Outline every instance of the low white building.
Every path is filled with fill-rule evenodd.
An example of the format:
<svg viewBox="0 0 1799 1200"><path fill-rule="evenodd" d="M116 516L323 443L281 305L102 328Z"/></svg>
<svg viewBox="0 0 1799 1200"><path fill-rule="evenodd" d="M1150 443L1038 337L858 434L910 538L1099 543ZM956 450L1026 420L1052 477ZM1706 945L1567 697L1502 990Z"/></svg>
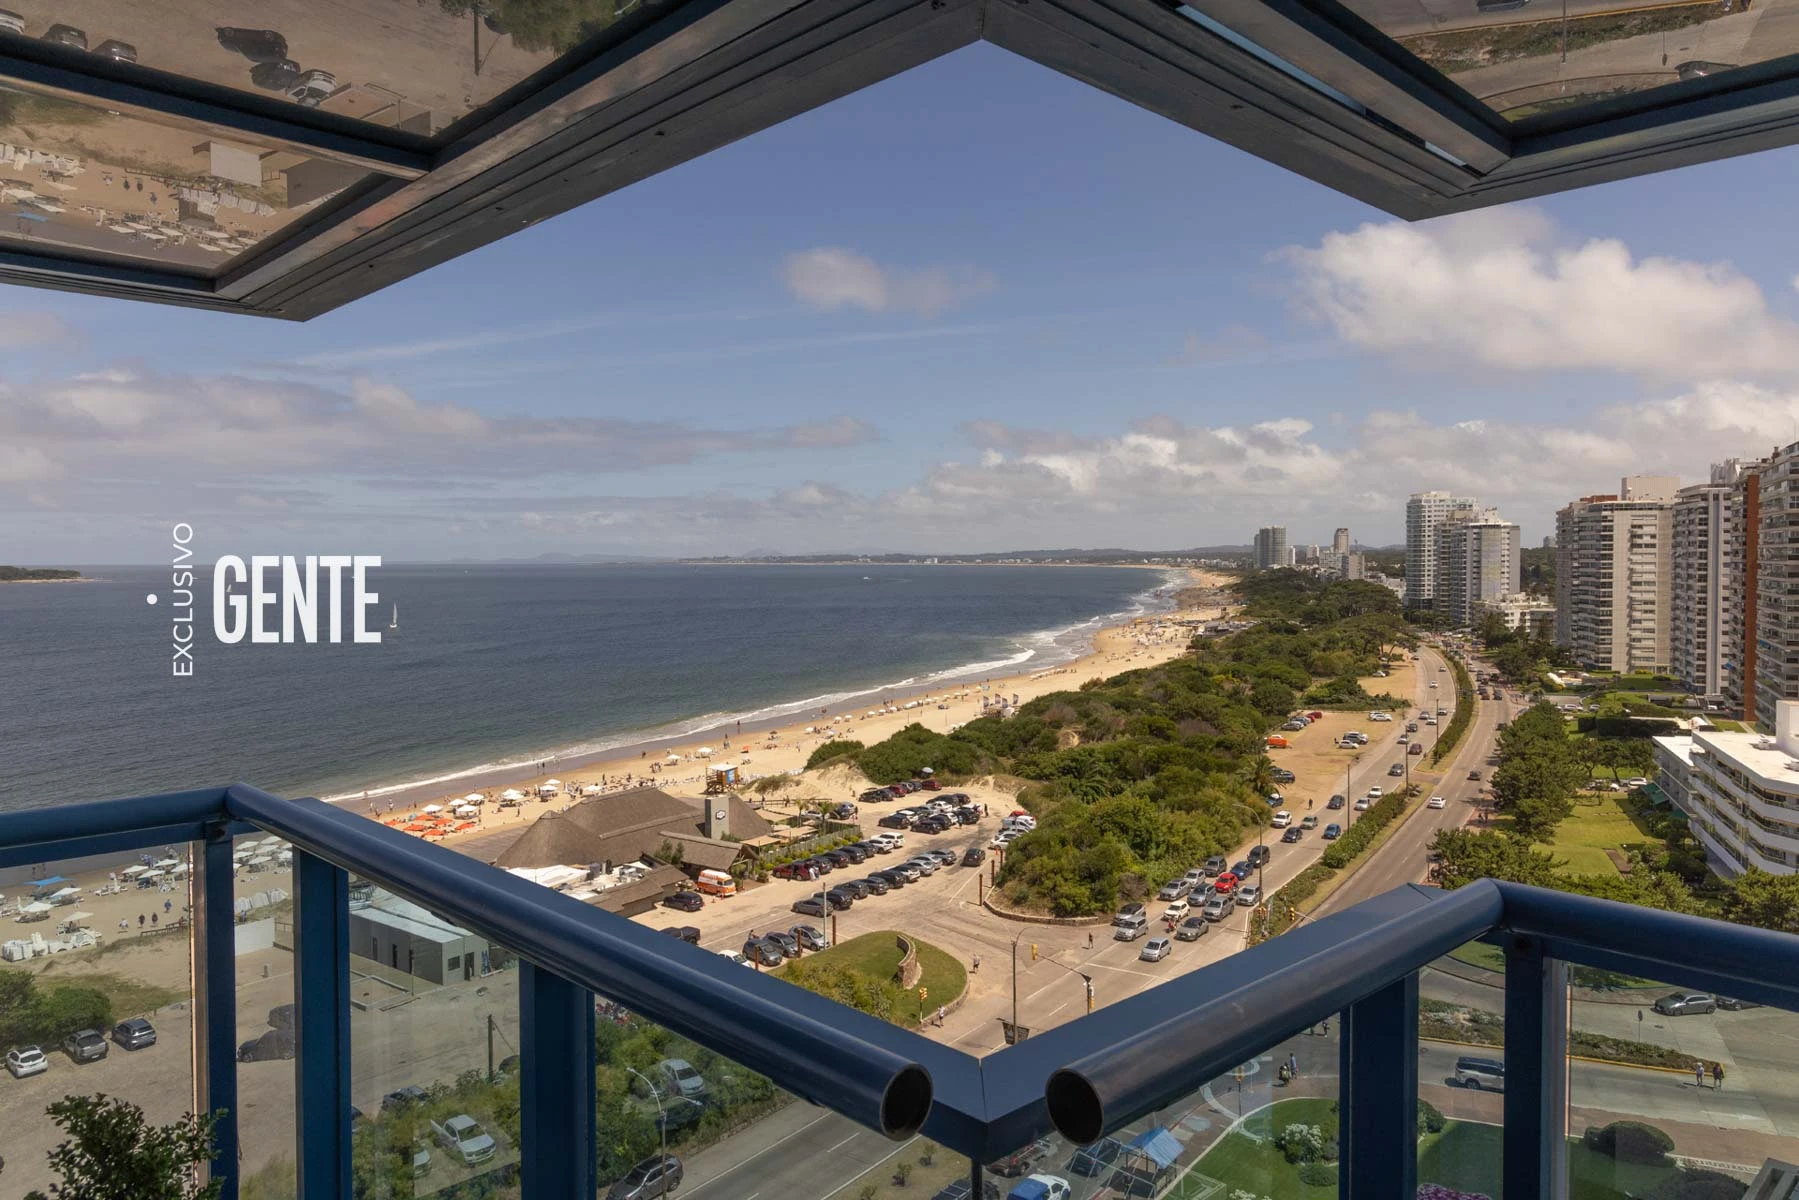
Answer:
<svg viewBox="0 0 1799 1200"><path fill-rule="evenodd" d="M1776 736L1700 729L1690 737L1658 737L1654 739L1659 776L1656 786L1688 815L1693 832L1720 873L1733 876L1753 867L1781 875L1799 870L1799 701L1781 701L1776 710Z"/></svg>
<svg viewBox="0 0 1799 1200"><path fill-rule="evenodd" d="M1556 608L1551 602L1521 592L1507 594L1496 599L1487 601L1480 606L1483 611L1499 615L1508 630L1515 631L1522 627L1531 637L1546 640L1552 639Z"/></svg>

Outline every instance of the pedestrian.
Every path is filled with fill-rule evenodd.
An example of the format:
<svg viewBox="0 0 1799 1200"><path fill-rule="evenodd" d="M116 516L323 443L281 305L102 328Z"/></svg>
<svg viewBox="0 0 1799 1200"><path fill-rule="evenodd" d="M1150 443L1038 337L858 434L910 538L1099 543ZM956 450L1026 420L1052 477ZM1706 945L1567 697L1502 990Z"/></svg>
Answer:
<svg viewBox="0 0 1799 1200"><path fill-rule="evenodd" d="M1721 1089L1724 1073L1721 1063L1714 1063L1712 1067L1712 1074L1714 1090Z"/></svg>
<svg viewBox="0 0 1799 1200"><path fill-rule="evenodd" d="M1290 1052L1288 1059L1288 1067L1290 1076L1296 1077L1298 1073L1297 1057L1296 1052Z"/></svg>
<svg viewBox="0 0 1799 1200"><path fill-rule="evenodd" d="M145 924L146 918L144 914L140 913L138 920L140 931Z"/></svg>
<svg viewBox="0 0 1799 1200"><path fill-rule="evenodd" d="M165 899L164 906L164 911L165 915L171 911L172 907L172 901Z"/></svg>
<svg viewBox="0 0 1799 1200"><path fill-rule="evenodd" d="M938 1027L942 1027L946 1016L946 1010L945 1006L940 1004L937 1013L936 1023Z"/></svg>
<svg viewBox="0 0 1799 1200"><path fill-rule="evenodd" d="M158 923L158 914L152 912L150 915L150 925L154 928Z"/></svg>
<svg viewBox="0 0 1799 1200"><path fill-rule="evenodd" d="M1092 949L1094 942L1094 934L1090 931L1087 936L1087 945L1089 949Z"/></svg>
<svg viewBox="0 0 1799 1200"><path fill-rule="evenodd" d="M1696 1087L1703 1088L1705 1085L1705 1069L1704 1064L1700 1062L1696 1062L1694 1067L1696 1082Z"/></svg>
<svg viewBox="0 0 1799 1200"><path fill-rule="evenodd" d="M976 974L979 971L981 963L981 958L977 953L972 960L972 969Z"/></svg>

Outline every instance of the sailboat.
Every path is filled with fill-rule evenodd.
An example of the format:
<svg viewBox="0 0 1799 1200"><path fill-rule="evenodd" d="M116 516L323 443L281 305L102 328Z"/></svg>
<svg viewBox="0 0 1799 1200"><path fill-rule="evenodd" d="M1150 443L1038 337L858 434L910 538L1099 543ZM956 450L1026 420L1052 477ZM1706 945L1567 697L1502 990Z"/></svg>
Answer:
<svg viewBox="0 0 1799 1200"><path fill-rule="evenodd" d="M393 607L391 620L388 628L390 632L398 629L397 606L397 602Z"/></svg>

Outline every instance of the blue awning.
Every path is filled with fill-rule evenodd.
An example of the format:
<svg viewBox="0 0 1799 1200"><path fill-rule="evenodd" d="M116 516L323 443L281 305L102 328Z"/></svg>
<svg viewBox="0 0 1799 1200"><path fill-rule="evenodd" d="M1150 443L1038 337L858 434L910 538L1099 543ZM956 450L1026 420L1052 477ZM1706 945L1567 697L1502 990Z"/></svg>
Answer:
<svg viewBox="0 0 1799 1200"><path fill-rule="evenodd" d="M69 882L65 877L59 876L46 879L31 881L33 887L40 889L59 884L65 884Z"/></svg>
<svg viewBox="0 0 1799 1200"><path fill-rule="evenodd" d="M1178 1159L1182 1150L1181 1143L1165 1128L1158 1127L1145 1132L1128 1143L1131 1148L1147 1156L1160 1168L1171 1167Z"/></svg>

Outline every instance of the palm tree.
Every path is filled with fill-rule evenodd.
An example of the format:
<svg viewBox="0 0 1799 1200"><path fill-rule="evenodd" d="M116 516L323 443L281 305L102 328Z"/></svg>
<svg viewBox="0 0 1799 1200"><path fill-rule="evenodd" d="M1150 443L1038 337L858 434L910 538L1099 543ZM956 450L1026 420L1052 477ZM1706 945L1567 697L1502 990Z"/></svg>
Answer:
<svg viewBox="0 0 1799 1200"><path fill-rule="evenodd" d="M1244 780L1258 796L1266 797L1275 787L1274 764L1265 753L1248 762L1244 769Z"/></svg>

